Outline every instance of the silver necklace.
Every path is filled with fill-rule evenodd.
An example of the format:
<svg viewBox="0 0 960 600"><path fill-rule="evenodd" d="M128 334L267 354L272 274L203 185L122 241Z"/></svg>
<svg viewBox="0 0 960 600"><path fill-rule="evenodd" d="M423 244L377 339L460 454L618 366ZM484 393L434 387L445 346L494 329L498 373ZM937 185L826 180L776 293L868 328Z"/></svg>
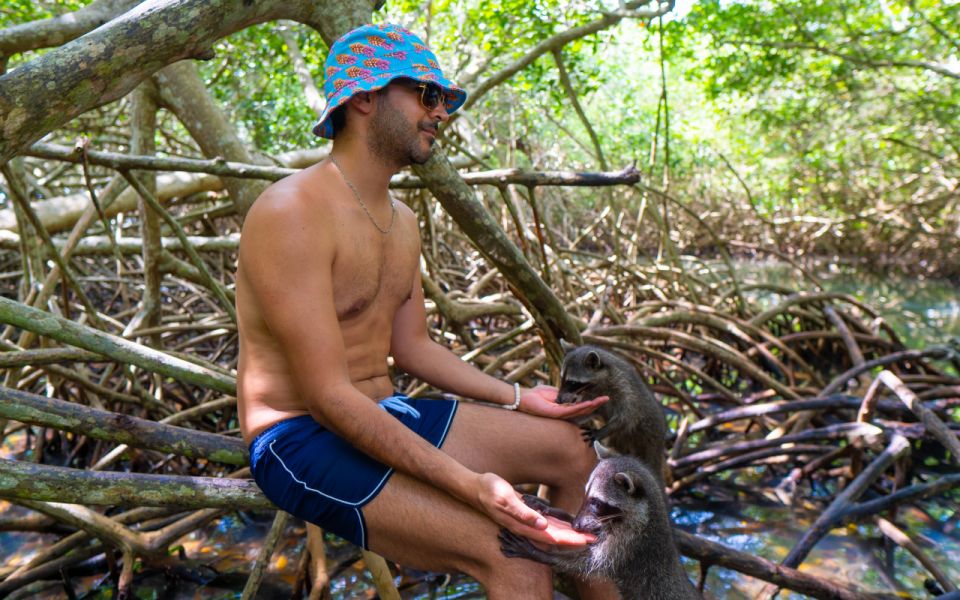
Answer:
<svg viewBox="0 0 960 600"><path fill-rule="evenodd" d="M348 179L338 161L331 155L329 157L354 195L356 199L376 229L382 234L386 235L391 232L395 222L396 212L396 207L395 200L391 197L391 220L389 226L385 229L380 227L363 201L358 191L352 182Z"/></svg>

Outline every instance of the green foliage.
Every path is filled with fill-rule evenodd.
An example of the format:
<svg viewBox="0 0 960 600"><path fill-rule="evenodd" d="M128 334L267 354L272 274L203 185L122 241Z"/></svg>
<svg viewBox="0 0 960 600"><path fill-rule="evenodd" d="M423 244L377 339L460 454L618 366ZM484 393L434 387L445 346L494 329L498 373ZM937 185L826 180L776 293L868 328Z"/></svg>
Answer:
<svg viewBox="0 0 960 600"><path fill-rule="evenodd" d="M89 3L89 1L75 0L5 0L0 5L0 29L20 24L47 19L74 11ZM12 58L0 56L0 60L7 59L6 69L11 70L21 63L27 62L38 55L43 53L47 50L38 50L15 54Z"/></svg>
<svg viewBox="0 0 960 600"><path fill-rule="evenodd" d="M509 0L504 3L473 2L462 3L434 2L432 12L424 12L416 2L389 3L379 19L402 23L418 33L428 32L429 43L453 78L471 88L520 59L540 43L562 32L599 18L600 2L538 1ZM582 163L582 150L557 129L555 123L569 121L564 114L569 108L552 55L547 53L488 94L471 111L482 124L484 140L482 148L472 148L476 153L486 155L497 165L535 166L556 168L558 164L545 163L539 155L542 149L561 144L575 156L571 162ZM604 65L595 59L609 34L602 33L577 40L564 48L562 60L580 97L593 95L606 80Z"/></svg>
<svg viewBox="0 0 960 600"><path fill-rule="evenodd" d="M897 188L897 193L909 197L923 190L916 184L898 188L905 173L918 173L929 167L931 156L955 156L960 76L956 60L958 47L957 6L928 2L867 2L795 0L773 3L723 3L713 0L697 3L683 24L688 28L683 43L692 60L686 65L689 78L700 77L706 95L735 120L731 123L742 129L743 139L763 145L768 195L780 199L776 205L837 216L862 213L882 190Z"/></svg>
<svg viewBox="0 0 960 600"><path fill-rule="evenodd" d="M303 89L292 68L286 45L278 31L278 27L291 27L294 33L301 53L319 88L323 86L322 67L326 54L326 47L318 33L303 26L292 23L268 23L243 30L221 41L217 48L217 59L202 64L201 73L213 93L230 115L233 122L239 125L240 133L255 147L270 154L319 145L320 140L310 133L316 117L304 99Z"/></svg>
<svg viewBox="0 0 960 600"><path fill-rule="evenodd" d="M0 7L0 29L14 25L47 18L74 11L89 3L89 1L73 0L5 0Z"/></svg>

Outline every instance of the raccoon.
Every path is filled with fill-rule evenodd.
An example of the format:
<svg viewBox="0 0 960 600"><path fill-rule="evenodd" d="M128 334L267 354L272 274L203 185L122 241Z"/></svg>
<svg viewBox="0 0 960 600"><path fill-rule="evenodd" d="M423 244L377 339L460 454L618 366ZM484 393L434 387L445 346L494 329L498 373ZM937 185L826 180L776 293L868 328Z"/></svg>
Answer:
<svg viewBox="0 0 960 600"><path fill-rule="evenodd" d="M505 556L525 558L541 562L573 575L610 579L615 584L624 600L684 600L702 598L683 571L669 520L667 500L659 481L647 466L632 456L611 456L596 443L602 459L591 473L584 502L576 516L572 517L535 496L524 496L525 502L535 510L570 522L576 530L593 534L597 537L595 542L583 548L571 549L557 548L546 550L536 547L527 539L502 528L500 532L501 550Z"/></svg>
<svg viewBox="0 0 960 600"><path fill-rule="evenodd" d="M593 415L578 420L588 441L603 441L619 453L639 457L662 482L664 475L664 455L667 427L662 408L642 379L634 366L626 359L610 351L591 345L575 346L562 341L565 355L562 365L557 403L575 403L606 395L611 398L594 413L604 419L604 425L598 429L591 429L586 425Z"/></svg>

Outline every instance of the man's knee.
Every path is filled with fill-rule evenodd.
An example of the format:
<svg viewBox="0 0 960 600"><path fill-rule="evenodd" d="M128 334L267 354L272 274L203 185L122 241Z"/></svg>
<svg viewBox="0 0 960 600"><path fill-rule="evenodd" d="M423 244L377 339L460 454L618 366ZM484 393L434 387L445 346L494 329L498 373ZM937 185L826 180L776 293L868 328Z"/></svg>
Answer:
<svg viewBox="0 0 960 600"><path fill-rule="evenodd" d="M537 598L542 597L543 591L552 589L552 577L550 569L546 565L523 559L506 557L497 549L496 553L479 560L472 565L472 572L466 571L481 583L490 594L498 590L509 590L517 595L512 597L522 597Z"/></svg>
<svg viewBox="0 0 960 600"><path fill-rule="evenodd" d="M563 422L561 427L557 428L556 435L552 437L554 444L553 450L556 454L554 462L568 478L576 482L585 483L590 473L597 463L597 456L595 450L584 440L581 428L571 423Z"/></svg>

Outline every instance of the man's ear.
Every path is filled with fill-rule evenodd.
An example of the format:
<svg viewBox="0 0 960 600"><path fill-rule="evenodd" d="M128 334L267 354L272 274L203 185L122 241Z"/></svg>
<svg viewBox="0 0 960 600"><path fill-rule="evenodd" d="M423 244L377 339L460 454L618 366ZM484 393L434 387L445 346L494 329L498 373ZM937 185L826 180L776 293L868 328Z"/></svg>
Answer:
<svg viewBox="0 0 960 600"><path fill-rule="evenodd" d="M364 115L369 114L373 109L375 102L376 92L358 92L352 96L348 102L350 105Z"/></svg>

